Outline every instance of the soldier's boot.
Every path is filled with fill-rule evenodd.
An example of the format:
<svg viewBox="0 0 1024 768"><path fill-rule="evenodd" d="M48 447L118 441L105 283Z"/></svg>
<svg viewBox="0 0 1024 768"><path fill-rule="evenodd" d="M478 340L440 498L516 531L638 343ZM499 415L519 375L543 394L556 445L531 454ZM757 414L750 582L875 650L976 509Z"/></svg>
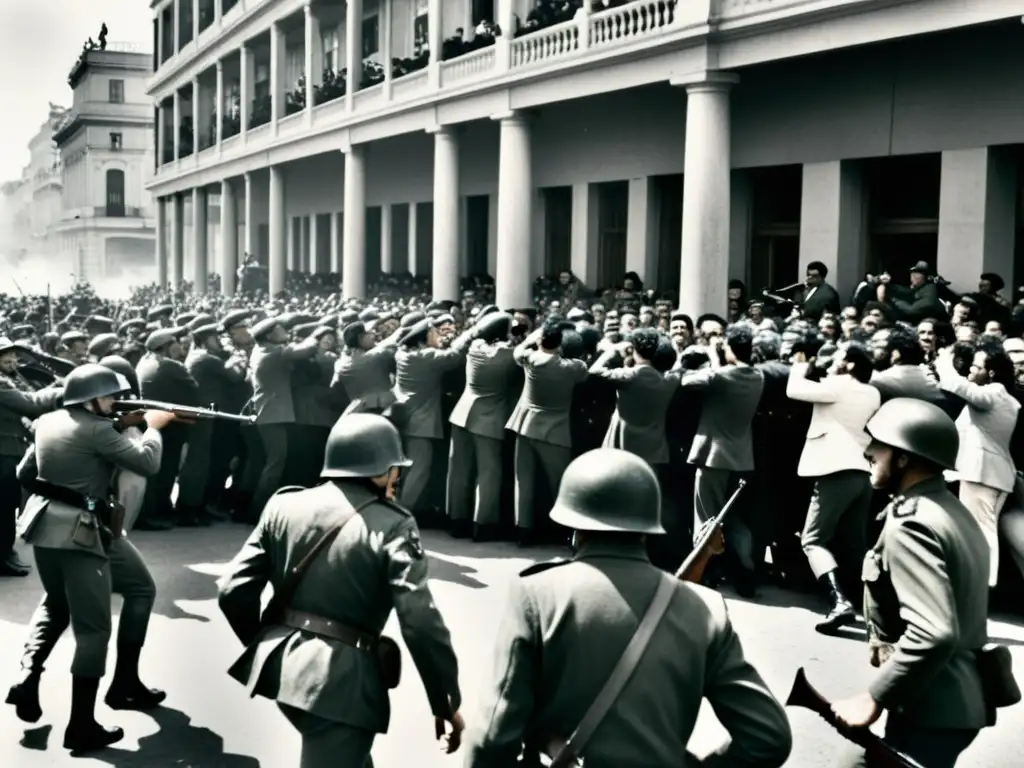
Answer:
<svg viewBox="0 0 1024 768"><path fill-rule="evenodd" d="M829 594L830 602L830 608L825 618L814 627L819 633L828 634L835 632L840 627L855 623L857 619L857 613L852 603L843 593L839 584L836 570L832 570L818 578Z"/></svg>
<svg viewBox="0 0 1024 768"><path fill-rule="evenodd" d="M20 720L30 723L35 723L41 718L42 712L39 697L39 687L42 669L28 669L24 671L21 678L10 688L5 702L14 706L16 715Z"/></svg>
<svg viewBox="0 0 1024 768"><path fill-rule="evenodd" d="M145 711L153 709L160 705L166 697L166 692L145 686L139 678L138 668L141 646L119 646L114 676L105 698L105 702L111 709Z"/></svg>
<svg viewBox="0 0 1024 768"><path fill-rule="evenodd" d="M77 753L102 749L122 739L124 735L123 729L116 727L106 728L95 721L95 706L100 679L73 675L72 682L72 704L69 722L64 735L64 748Z"/></svg>

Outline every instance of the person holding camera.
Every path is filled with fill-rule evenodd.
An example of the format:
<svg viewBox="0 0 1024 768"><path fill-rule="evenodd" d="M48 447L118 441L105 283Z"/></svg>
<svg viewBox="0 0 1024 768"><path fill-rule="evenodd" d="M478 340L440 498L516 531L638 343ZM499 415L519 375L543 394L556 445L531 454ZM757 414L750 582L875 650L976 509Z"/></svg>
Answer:
<svg viewBox="0 0 1024 768"><path fill-rule="evenodd" d="M887 306L894 320L900 320L915 324L927 318L948 319L948 313L940 297L939 287L948 284L942 278L934 274L926 261L918 261L910 270L910 287L899 286L891 282L891 277L887 272L877 277L876 290L877 300Z"/></svg>

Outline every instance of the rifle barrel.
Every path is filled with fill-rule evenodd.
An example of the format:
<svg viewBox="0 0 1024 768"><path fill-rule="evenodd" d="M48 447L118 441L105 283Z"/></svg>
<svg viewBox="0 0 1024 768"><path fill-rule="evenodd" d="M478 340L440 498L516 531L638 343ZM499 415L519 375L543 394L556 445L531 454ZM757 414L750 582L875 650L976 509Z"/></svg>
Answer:
<svg viewBox="0 0 1024 768"><path fill-rule="evenodd" d="M211 408L202 408L165 402L140 399L142 400L126 400L114 401L113 410L120 412L127 412L141 410L157 410L171 412L187 418L198 420L215 419L243 424L252 424L256 421L254 416L246 416L221 412Z"/></svg>
<svg viewBox="0 0 1024 768"><path fill-rule="evenodd" d="M722 525L727 515L737 500L747 483L747 480L740 480L737 488L717 516L713 519L714 523L697 542L689 555L675 573L676 578L682 578L692 568L694 563L701 557L710 540Z"/></svg>

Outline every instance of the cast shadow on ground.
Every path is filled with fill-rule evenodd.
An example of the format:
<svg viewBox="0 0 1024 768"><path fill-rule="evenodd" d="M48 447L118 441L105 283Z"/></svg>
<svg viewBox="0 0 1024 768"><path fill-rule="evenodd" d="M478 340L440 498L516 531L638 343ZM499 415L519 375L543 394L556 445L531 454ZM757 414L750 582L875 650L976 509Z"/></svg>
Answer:
<svg viewBox="0 0 1024 768"><path fill-rule="evenodd" d="M568 546L550 545L546 544L522 549L512 542L484 542L478 543L465 539L454 539L447 532L431 530L422 532L423 545L429 551L452 557L471 557L475 559L498 560L516 559L537 562L549 560L558 557L571 557L571 551Z"/></svg>
<svg viewBox="0 0 1024 768"><path fill-rule="evenodd" d="M165 575L162 580L156 575L156 596L153 613L172 619L185 619L206 623L210 620L204 616L188 612L177 605L176 601L201 601L216 600L218 593L216 582L218 577L212 574L198 572L185 564L174 569L169 576Z"/></svg>
<svg viewBox="0 0 1024 768"><path fill-rule="evenodd" d="M209 728L193 726L189 717L181 711L164 706L149 713L159 728L154 734L139 739L139 749L135 751L120 749L115 746L89 755L96 760L117 768L156 768L176 766L187 766L191 768L260 768L261 764L255 757L225 753L223 738Z"/></svg>
<svg viewBox="0 0 1024 768"><path fill-rule="evenodd" d="M473 589L485 589L488 585L473 577L472 574L476 574L477 570L471 567L451 562L428 554L428 571L430 580L438 580Z"/></svg>

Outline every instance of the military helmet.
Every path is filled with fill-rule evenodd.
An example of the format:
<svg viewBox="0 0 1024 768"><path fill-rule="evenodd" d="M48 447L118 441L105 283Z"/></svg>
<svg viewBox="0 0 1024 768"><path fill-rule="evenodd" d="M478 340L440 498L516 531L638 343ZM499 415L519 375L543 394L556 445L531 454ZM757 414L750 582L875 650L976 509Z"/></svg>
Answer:
<svg viewBox="0 0 1024 768"><path fill-rule="evenodd" d="M387 474L392 467L409 467L413 462L404 455L399 432L387 418L375 414L352 414L340 416L332 428L327 441L321 478L370 478Z"/></svg>
<svg viewBox="0 0 1024 768"><path fill-rule="evenodd" d="M875 441L931 461L945 469L955 469L959 445L959 435L954 421L941 409L935 405L915 398L895 398L883 404L866 425L866 430Z"/></svg>
<svg viewBox="0 0 1024 768"><path fill-rule="evenodd" d="M86 363L76 368L66 377L62 402L64 406L74 405L88 402L100 397L111 396L130 391L131 386L128 380L124 376L105 366L93 363Z"/></svg>
<svg viewBox="0 0 1024 768"><path fill-rule="evenodd" d="M635 454L620 449L600 448L583 454L570 463L562 477L557 498L550 514L551 521L575 530L661 534L666 533L661 523L661 494L656 474L646 462Z"/></svg>

